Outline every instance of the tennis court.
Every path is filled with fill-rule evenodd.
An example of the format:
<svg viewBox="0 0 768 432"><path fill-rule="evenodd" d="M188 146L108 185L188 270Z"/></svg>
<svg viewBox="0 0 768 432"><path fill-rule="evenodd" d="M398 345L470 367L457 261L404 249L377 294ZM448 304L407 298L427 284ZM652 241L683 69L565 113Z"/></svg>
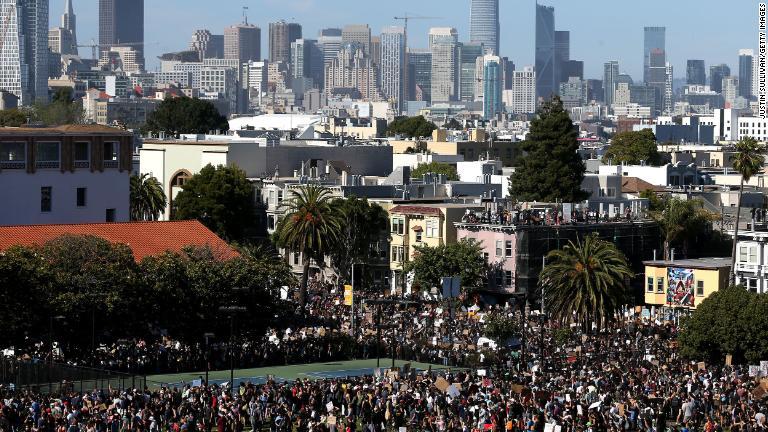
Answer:
<svg viewBox="0 0 768 432"><path fill-rule="evenodd" d="M376 367L377 359L361 360L282 366L234 370L234 385L238 386L241 382L257 384L263 384L271 377L278 382L292 381L298 379L318 379L339 378L368 375L372 375ZM188 373L147 376L147 385L151 387L167 386L172 387L180 387L205 378L205 371ZM229 382L230 370L209 371L209 381L213 384L223 384ZM443 369L444 366L397 360L395 366L400 367L409 362L415 370ZM381 359L379 366L383 369L391 367L391 359Z"/></svg>

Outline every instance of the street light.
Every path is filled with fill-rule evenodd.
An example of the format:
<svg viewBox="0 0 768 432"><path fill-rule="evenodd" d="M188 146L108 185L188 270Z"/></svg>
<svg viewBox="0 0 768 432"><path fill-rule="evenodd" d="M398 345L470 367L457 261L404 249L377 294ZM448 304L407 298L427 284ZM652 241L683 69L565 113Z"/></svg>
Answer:
<svg viewBox="0 0 768 432"><path fill-rule="evenodd" d="M63 316L59 315L57 316L51 316L49 326L49 354L48 369L48 373L49 393L53 385L52 384L51 378L54 359L53 336L53 325L54 321L60 321L66 318Z"/></svg>
<svg viewBox="0 0 768 432"><path fill-rule="evenodd" d="M210 359L210 355L209 340L215 337L215 333L208 332L203 334L205 341L205 351L204 355L205 367L205 387L208 387L209 383Z"/></svg>
<svg viewBox="0 0 768 432"><path fill-rule="evenodd" d="M228 353L230 364L230 386L233 399L234 397L234 327L235 316L239 313L245 312L246 308L243 306L221 306L219 311L230 316L230 336Z"/></svg>

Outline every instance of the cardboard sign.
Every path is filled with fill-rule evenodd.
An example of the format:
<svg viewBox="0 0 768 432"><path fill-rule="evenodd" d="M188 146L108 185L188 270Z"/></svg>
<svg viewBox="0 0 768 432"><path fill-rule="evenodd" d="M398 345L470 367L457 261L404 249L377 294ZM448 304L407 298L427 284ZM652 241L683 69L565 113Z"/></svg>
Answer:
<svg viewBox="0 0 768 432"><path fill-rule="evenodd" d="M439 389L441 391L445 393L450 385L450 383L442 377L438 377L436 381L435 382L435 387Z"/></svg>
<svg viewBox="0 0 768 432"><path fill-rule="evenodd" d="M448 395L454 398L458 397L460 394L459 390L453 385L451 385L447 388L446 392Z"/></svg>
<svg viewBox="0 0 768 432"><path fill-rule="evenodd" d="M329 413L333 411L334 407L333 403L332 402L328 402L326 405L326 408Z"/></svg>
<svg viewBox="0 0 768 432"><path fill-rule="evenodd" d="M525 388L525 386L517 384L513 384L512 387L512 389L515 393L520 394L522 393Z"/></svg>
<svg viewBox="0 0 768 432"><path fill-rule="evenodd" d="M760 364L760 370L762 375L768 375L768 361L761 361Z"/></svg>
<svg viewBox="0 0 768 432"><path fill-rule="evenodd" d="M328 416L326 420L326 424L329 426L334 426L337 424L337 420L335 416Z"/></svg>
<svg viewBox="0 0 768 432"><path fill-rule="evenodd" d="M481 377L486 377L487 375L487 371L484 369L478 369L477 371L477 375Z"/></svg>
<svg viewBox="0 0 768 432"><path fill-rule="evenodd" d="M706 363L704 362L699 362L697 365L697 369L700 371L702 371L706 370Z"/></svg>
<svg viewBox="0 0 768 432"><path fill-rule="evenodd" d="M344 285L344 305L348 306L352 306L353 305L354 297L353 289L352 285Z"/></svg>
<svg viewBox="0 0 768 432"><path fill-rule="evenodd" d="M732 366L732 356L733 355L729 354L727 356L726 354L725 365L728 366Z"/></svg>
<svg viewBox="0 0 768 432"><path fill-rule="evenodd" d="M750 365L749 368L749 376L752 377L757 377L760 373L760 366L758 365Z"/></svg>

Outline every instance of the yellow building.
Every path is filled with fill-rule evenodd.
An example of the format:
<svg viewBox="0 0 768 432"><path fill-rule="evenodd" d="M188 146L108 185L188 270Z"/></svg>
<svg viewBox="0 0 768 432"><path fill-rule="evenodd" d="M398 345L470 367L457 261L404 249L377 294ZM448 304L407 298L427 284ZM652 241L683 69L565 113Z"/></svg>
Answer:
<svg viewBox="0 0 768 432"><path fill-rule="evenodd" d="M399 290L404 286L403 273L403 265L414 257L416 247L423 246L435 247L457 242L456 222L460 222L467 210L482 210L482 206L450 203L397 205L387 209L390 215L390 269L392 273L391 281L393 290Z"/></svg>
<svg viewBox="0 0 768 432"><path fill-rule="evenodd" d="M390 141L394 153L406 153L409 148L413 151L422 151L426 150L432 153L442 155L460 155L464 157L464 161L476 161L482 159L496 159L501 160L504 166L513 166L516 158L519 153L519 142L495 140L491 142L487 139L486 132L482 129L474 129L469 131L469 140L463 140L449 141L447 131L443 129L438 129L433 132L431 141L414 141L410 140Z"/></svg>
<svg viewBox="0 0 768 432"><path fill-rule="evenodd" d="M713 293L728 286L731 258L701 258L670 261L644 261L645 269L645 302L647 306L665 307L676 309L694 309L705 299Z"/></svg>

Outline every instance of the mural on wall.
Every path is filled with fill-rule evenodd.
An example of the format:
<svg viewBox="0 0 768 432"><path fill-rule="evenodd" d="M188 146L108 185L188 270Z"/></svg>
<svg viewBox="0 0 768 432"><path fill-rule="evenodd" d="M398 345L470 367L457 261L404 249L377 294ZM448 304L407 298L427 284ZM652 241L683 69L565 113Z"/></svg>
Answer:
<svg viewBox="0 0 768 432"><path fill-rule="evenodd" d="M668 275L667 305L674 307L695 307L694 300L695 300L694 291L695 286L694 273L692 269L674 268L668 268Z"/></svg>

